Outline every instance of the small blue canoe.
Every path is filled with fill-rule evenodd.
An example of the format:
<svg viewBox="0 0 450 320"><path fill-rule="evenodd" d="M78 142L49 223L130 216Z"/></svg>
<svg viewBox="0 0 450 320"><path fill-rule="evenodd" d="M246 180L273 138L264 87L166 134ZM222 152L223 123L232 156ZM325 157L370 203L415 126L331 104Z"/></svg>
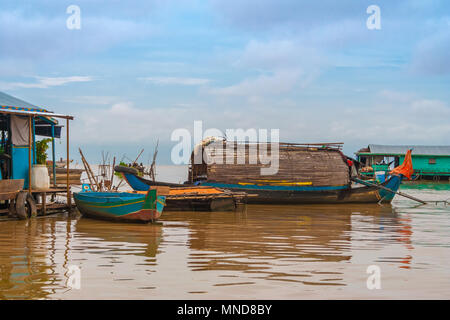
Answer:
<svg viewBox="0 0 450 320"><path fill-rule="evenodd" d="M150 190L145 194L137 194L121 192L82 192L74 193L74 197L77 207L82 214L89 217L100 219L105 219L118 221L139 222L154 222L161 216L165 203L165 196L157 196L156 190Z"/></svg>

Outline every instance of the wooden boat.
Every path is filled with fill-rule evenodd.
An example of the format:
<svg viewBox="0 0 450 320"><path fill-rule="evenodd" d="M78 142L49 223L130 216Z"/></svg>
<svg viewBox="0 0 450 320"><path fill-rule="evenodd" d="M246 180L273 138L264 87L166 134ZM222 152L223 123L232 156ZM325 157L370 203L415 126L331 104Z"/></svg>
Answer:
<svg viewBox="0 0 450 320"><path fill-rule="evenodd" d="M59 160L61 161L55 161L55 167L58 168L65 168L67 164L67 162L62 159ZM48 160L46 164L51 167L53 166L53 161ZM72 163L73 161L73 159L72 159L68 161L70 162L68 163Z"/></svg>
<svg viewBox="0 0 450 320"><path fill-rule="evenodd" d="M219 188L207 186L201 186L160 182L156 182L140 177L137 170L133 168L121 166L116 166L115 171L121 173L124 179L136 193L144 193L152 188L157 189L159 194L164 194L166 197L166 211L225 211L234 210L238 204L245 202L247 194L243 192L232 192Z"/></svg>
<svg viewBox="0 0 450 320"><path fill-rule="evenodd" d="M81 185L81 177L84 171L84 169L80 169L70 168L69 171L69 184L72 185ZM56 167L55 170L56 184L59 185L66 185L67 181L67 170L66 168ZM47 166L51 184L54 180L53 175L53 170L52 166Z"/></svg>
<svg viewBox="0 0 450 320"><path fill-rule="evenodd" d="M289 183L234 183L227 183L211 181L204 181L196 185L176 185L182 186L186 191L190 188L207 187L231 191L237 193L245 192L249 197L246 198L246 203L265 204L295 204L318 203L376 203L380 201L387 202L391 202L395 194L376 187L359 184L334 186L289 185ZM135 174L129 173L131 171L123 172L120 168L116 167L122 174L127 183L136 191L140 191L149 190L150 187L163 186L171 186L174 184L167 184L163 182L154 183ZM175 205L168 196L167 202L171 204L167 210L205 210L211 210L206 203L199 202L195 203L186 202L184 205L179 202ZM402 180L401 175L393 175L383 183L381 185L390 189L395 193L398 189Z"/></svg>
<svg viewBox="0 0 450 320"><path fill-rule="evenodd" d="M152 181L139 176L139 173L137 169L130 167L122 166L118 165L120 166L115 166L114 170L122 175L125 181L136 191L148 191L150 186L182 187L187 187L190 185L185 184L181 184L164 182Z"/></svg>
<svg viewBox="0 0 450 320"><path fill-rule="evenodd" d="M394 197L401 183L403 177L400 175L393 175L381 185L393 191L391 192L375 186L368 186L360 184L349 186L327 186L323 187L305 186L284 186L270 185L248 184L243 185L212 182L205 182L200 185L202 185L226 188L232 191L244 191L250 195L257 195L257 197L249 197L246 203L269 204L302 204L325 203L370 203L385 202L390 203Z"/></svg>
<svg viewBox="0 0 450 320"><path fill-rule="evenodd" d="M232 192L213 187L201 186L177 187L176 188L164 186L151 186L150 188L154 188L166 196L166 211L230 211L236 209L237 205L244 202L247 197L247 193L237 192ZM144 193L147 191L133 191L136 193Z"/></svg>
<svg viewBox="0 0 450 320"><path fill-rule="evenodd" d="M157 196L157 190L150 190L145 194L135 194L123 192L82 192L74 193L74 199L79 210L82 214L93 218L114 220L119 221L146 222L154 222L161 216L165 203L165 196Z"/></svg>
<svg viewBox="0 0 450 320"><path fill-rule="evenodd" d="M370 186L352 183L352 167L348 159L341 151L342 144L301 144L281 143L277 144L278 160L278 169L275 174L268 176L261 175L261 168L269 166L262 163L256 154L250 152L251 144L247 143L223 142L210 144L199 149L205 157L201 163L195 163L195 150L191 157L191 163L189 173L189 182L207 186L222 188L234 191L246 192L250 195L257 195L257 197L249 197L247 203L274 204L338 203L364 203L391 202L399 187L403 177L400 173L392 176L381 185L393 191L392 192L382 189L377 185ZM228 161L236 159L236 155L229 156L222 150L232 150L237 151L239 148L243 154L244 164ZM258 151L262 147L271 152L272 145L257 143ZM217 155L224 157L221 161L217 161ZM215 156L216 161L209 161Z"/></svg>
<svg viewBox="0 0 450 320"><path fill-rule="evenodd" d="M248 194L247 203L272 204L341 203L364 203L391 202L399 188L402 180L405 175L400 173L391 175L386 181L380 184L372 183L368 185L360 183L352 183L352 168L349 164L348 159L340 150L341 146L336 144L304 145L279 143L279 168L277 173L271 176L261 176L260 171L265 165L260 163L258 158L250 161L249 145L244 143L245 164L229 164L224 160L218 163L203 160L200 164L194 163L194 153L192 154L189 172L189 182L183 186L205 186L228 190L235 192L244 192ZM146 190L155 183L140 177L129 170L126 172L122 172L126 180L134 190ZM214 143L200 149L206 156L214 154L221 154L221 150L232 149L237 150L236 142L230 149L225 140L218 145ZM162 182L156 182L160 185L168 185ZM220 152L215 151L219 146Z"/></svg>

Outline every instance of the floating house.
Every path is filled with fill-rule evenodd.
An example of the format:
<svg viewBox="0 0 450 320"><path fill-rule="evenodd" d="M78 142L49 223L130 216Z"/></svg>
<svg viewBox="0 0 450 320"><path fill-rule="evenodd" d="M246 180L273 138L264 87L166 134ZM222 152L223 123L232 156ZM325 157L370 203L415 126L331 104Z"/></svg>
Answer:
<svg viewBox="0 0 450 320"><path fill-rule="evenodd" d="M2 92L0 92L0 183L1 191L11 185L8 181L23 182L23 186L20 186L20 190L25 189L35 199L41 196L43 208L45 212L45 195L53 193L60 193L65 191L67 194L67 204L71 206L70 184L67 181L67 185L65 189L57 188L55 177L55 138L60 138L61 134L62 126L57 119L66 119L67 159L69 158L69 120L73 120L73 116L57 114ZM53 182L51 188L44 190L33 190L31 181L32 167L36 163L36 143L38 135L39 136L52 138ZM13 200L10 198L0 198L0 200ZM67 167L67 180L69 176L68 165Z"/></svg>
<svg viewBox="0 0 450 320"><path fill-rule="evenodd" d="M188 183L220 188L238 192L245 192L250 195L247 199L247 203L293 204L318 203L364 202L367 198L362 197L351 190L351 168L347 158L342 152L342 143L277 143L222 141L218 139L214 141L205 140L194 148L189 169Z"/></svg>
<svg viewBox="0 0 450 320"><path fill-rule="evenodd" d="M367 176L373 176L374 172L381 171L389 171L403 162L406 153L408 149L412 149L412 157L415 179L422 179L445 180L450 179L450 146L435 146L413 145L383 145L371 144L366 148L361 149L356 153L357 159L360 163L360 174Z"/></svg>

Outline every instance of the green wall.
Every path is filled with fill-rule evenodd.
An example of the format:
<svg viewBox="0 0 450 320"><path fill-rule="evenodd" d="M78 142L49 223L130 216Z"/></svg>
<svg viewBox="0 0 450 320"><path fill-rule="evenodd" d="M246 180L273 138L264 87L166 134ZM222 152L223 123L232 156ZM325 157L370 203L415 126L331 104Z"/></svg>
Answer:
<svg viewBox="0 0 450 320"><path fill-rule="evenodd" d="M450 156L430 156L428 155L424 156L416 155L412 155L413 168L417 172L443 173L450 175ZM430 164L429 161L430 158L435 159L437 163L433 164ZM404 160L404 156L400 156L400 165Z"/></svg>

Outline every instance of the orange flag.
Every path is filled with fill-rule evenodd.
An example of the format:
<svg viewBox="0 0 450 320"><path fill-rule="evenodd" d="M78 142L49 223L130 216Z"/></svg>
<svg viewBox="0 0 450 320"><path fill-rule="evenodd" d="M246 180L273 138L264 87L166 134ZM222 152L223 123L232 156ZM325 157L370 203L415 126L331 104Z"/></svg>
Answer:
<svg viewBox="0 0 450 320"><path fill-rule="evenodd" d="M405 158L402 164L391 171L390 174L401 174L406 177L410 180L414 170L413 169L411 154L412 149L408 150L405 156Z"/></svg>

